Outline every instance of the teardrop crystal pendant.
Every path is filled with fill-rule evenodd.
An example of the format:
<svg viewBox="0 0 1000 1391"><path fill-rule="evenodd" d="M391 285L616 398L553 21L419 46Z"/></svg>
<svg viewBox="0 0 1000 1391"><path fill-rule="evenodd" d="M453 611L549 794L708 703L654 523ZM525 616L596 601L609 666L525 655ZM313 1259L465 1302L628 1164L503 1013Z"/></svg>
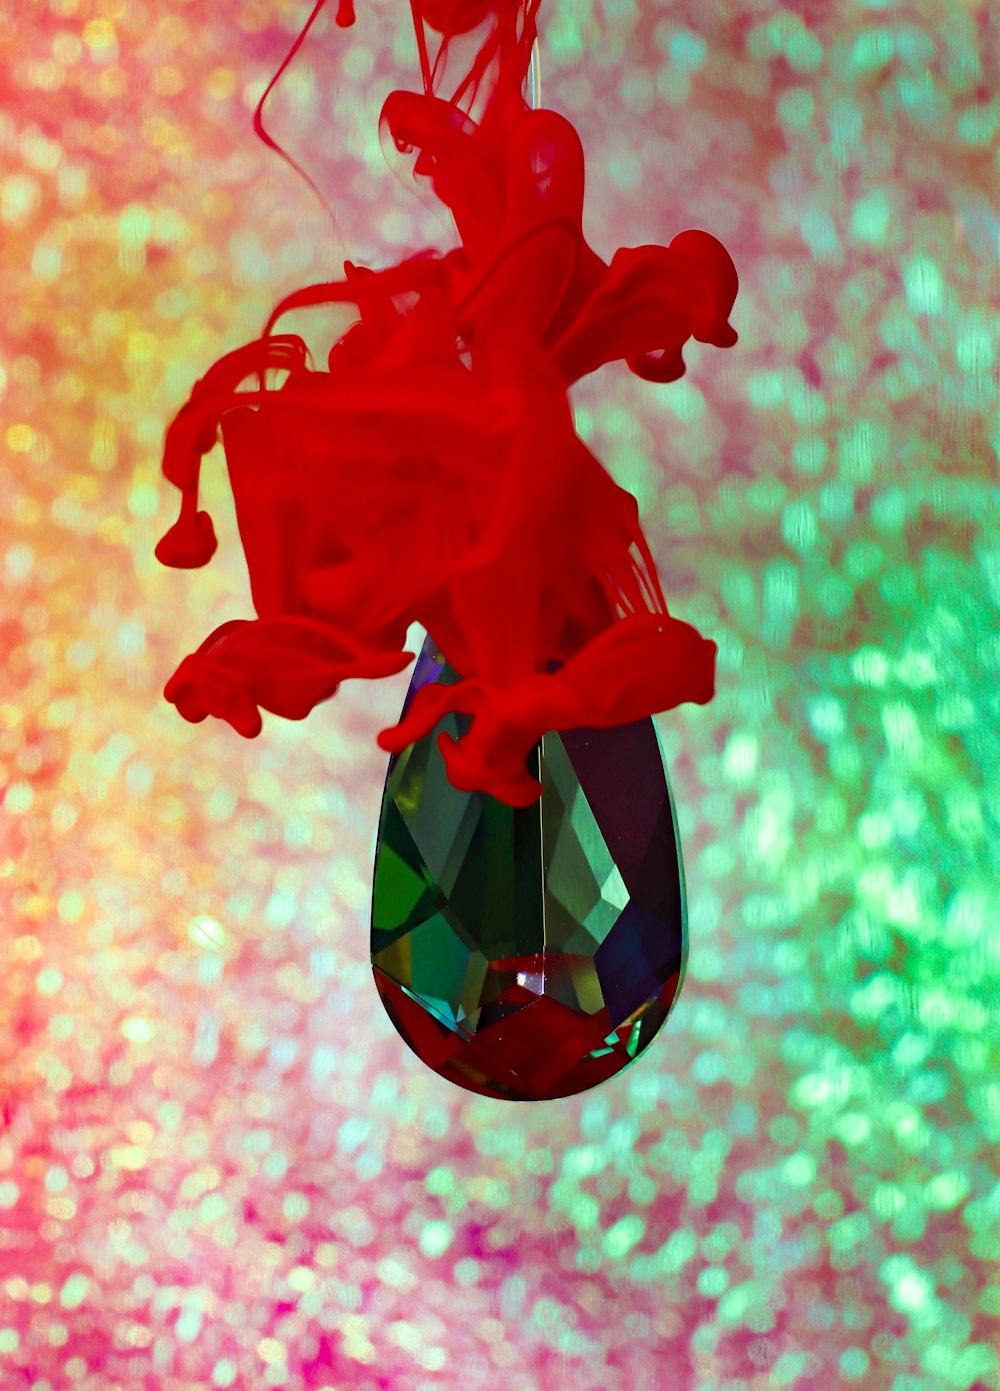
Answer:
<svg viewBox="0 0 1000 1391"><path fill-rule="evenodd" d="M433 732L391 760L381 810L374 879L371 955L377 989L396 1029L420 1059L444 1078L469 1090L507 1100L541 1100L567 1096L598 1085L631 1064L660 1031L679 992L685 969L687 942L683 872L672 802L656 731L651 719L616 728L546 734L535 752L544 795L532 808L516 809L480 793L463 793L450 785L436 740L440 731L463 734L466 716L448 715ZM423 684L457 679L429 638L419 655L404 710Z"/></svg>

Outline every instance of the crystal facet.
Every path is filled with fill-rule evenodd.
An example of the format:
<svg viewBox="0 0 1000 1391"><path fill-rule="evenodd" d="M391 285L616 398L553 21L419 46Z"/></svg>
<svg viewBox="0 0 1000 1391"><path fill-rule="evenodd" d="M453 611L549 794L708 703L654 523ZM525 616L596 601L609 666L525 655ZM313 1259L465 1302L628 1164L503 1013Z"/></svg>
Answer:
<svg viewBox="0 0 1000 1391"><path fill-rule="evenodd" d="M390 762L381 812L373 894L372 963L378 991L396 1029L422 1061L456 1085L504 1100L538 1100L570 1095L595 1086L628 1066L656 1036L678 995L687 956L683 875L672 805L656 731L651 720L611 728L546 734L535 752L543 795L536 806L517 810L484 794L460 792L449 783L436 739L442 730L457 737L465 717L452 715ZM428 638L417 663L407 700L425 683L457 679Z"/></svg>

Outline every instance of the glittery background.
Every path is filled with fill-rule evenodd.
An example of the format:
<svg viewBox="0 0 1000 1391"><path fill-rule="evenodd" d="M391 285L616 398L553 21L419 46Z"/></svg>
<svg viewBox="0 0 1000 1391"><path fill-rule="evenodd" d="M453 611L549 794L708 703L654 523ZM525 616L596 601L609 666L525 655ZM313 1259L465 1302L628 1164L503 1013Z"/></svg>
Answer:
<svg viewBox="0 0 1000 1391"><path fill-rule="evenodd" d="M289 0L3 0L0 4L0 286L0 636L0 1387L40 1391L191 1391L217 1387L705 1391L860 1385L878 1391L996 1387L1000 1311L998 725L1000 559L997 501L998 18L986 0L802 0L784 8L759 0L545 0L543 98L577 121L590 156L588 235L601 254L703 225L726 241L742 275L735 351L693 350L685 382L661 389L609 369L576 394L581 431L640 500L671 605L721 644L717 700L662 718L684 837L692 934L688 981L668 1028L635 1068L591 1095L533 1108L469 1097L420 1067L380 1011L367 960L367 906L384 763L373 736L397 711L407 680L350 688L300 726L269 720L255 744L216 723L188 727L159 695L176 662L224 618L250 615L248 587L219 459L205 471L221 552L205 572L167 573L151 556L176 502L157 474L163 425L216 355L255 335L280 293L334 273L343 254L378 264L447 234L384 165L375 128L383 94L417 73L403 0L364 0L350 34L324 19L273 103L271 126L323 186L339 217L339 242L307 187L251 137L249 112L309 8Z"/></svg>

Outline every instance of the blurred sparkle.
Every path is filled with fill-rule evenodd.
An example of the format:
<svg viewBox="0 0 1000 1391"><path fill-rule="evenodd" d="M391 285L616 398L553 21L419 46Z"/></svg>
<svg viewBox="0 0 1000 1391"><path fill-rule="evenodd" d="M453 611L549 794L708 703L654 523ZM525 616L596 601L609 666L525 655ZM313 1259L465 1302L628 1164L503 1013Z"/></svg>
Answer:
<svg viewBox="0 0 1000 1391"><path fill-rule="evenodd" d="M184 638L251 606L220 458L205 472L222 558L183 588L151 556L165 517L157 463L163 427L207 363L258 332L272 302L294 285L330 277L345 254L376 263L443 239L444 227L387 172L376 136L382 96L416 73L406 5L368 0L348 35L324 19L273 104L272 128L330 195L344 242L336 243L306 188L251 138L249 113L305 15L299 0L170 1L48 0L0 14L4 325L0 342L0 915L0 1385L43 1391L295 1387L753 1391L858 1385L872 1391L998 1388L1000 1061L1000 784L997 257L998 18L986 0L907 0L862 6L544 1L545 99L579 124L589 159L589 238L602 253L706 225L730 246L741 273L740 346L721 366L693 351L684 385L667 393L610 370L575 393L580 432L637 495L673 608L720 642L719 696L661 720L684 835L692 936L686 991L662 1039L633 1070L597 1093L518 1109L460 1093L418 1065L375 1004L365 919L384 764L372 736L396 715L406 680L345 692L302 727L271 722L252 747L221 726L189 728L160 699Z"/></svg>

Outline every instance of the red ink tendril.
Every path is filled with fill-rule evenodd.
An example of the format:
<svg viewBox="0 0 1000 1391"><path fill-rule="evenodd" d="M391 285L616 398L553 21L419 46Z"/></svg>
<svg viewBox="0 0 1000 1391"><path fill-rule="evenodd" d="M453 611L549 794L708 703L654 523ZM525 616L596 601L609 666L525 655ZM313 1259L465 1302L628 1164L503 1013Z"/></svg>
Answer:
<svg viewBox="0 0 1000 1391"><path fill-rule="evenodd" d="M530 109L524 98L539 0L413 0L424 91L391 93L382 111L383 130L454 217L461 245L446 254L427 251L381 271L345 264L344 279L304 288L278 304L260 339L226 355L207 372L167 431L162 470L182 494L180 516L155 551L167 566L206 564L217 546L211 520L197 503L200 463L222 433L257 619L225 623L182 663L164 692L187 720L219 716L249 738L261 731L261 709L299 720L347 679L381 677L407 666L406 629L422 623L463 680L420 690L402 722L378 736L382 748L396 751L429 732L448 709L471 716L468 734L442 746L453 783L522 806L538 799L541 787L525 770L526 755L547 730L626 723L713 694L715 645L669 614L632 495L617 485L576 432L566 391L578 378L617 358L646 380L669 383L684 374L683 345L690 339L727 348L737 340L728 320L739 282L722 243L704 231L684 231L668 245L619 249L607 265L583 237L584 155L572 123L552 111ZM358 317L317 371L301 338L273 330L291 309L330 304L352 305ZM478 49L450 99L440 95L450 39L482 28ZM352 5L341 0L337 23L353 22ZM428 50L428 30L440 37L435 58Z"/></svg>

